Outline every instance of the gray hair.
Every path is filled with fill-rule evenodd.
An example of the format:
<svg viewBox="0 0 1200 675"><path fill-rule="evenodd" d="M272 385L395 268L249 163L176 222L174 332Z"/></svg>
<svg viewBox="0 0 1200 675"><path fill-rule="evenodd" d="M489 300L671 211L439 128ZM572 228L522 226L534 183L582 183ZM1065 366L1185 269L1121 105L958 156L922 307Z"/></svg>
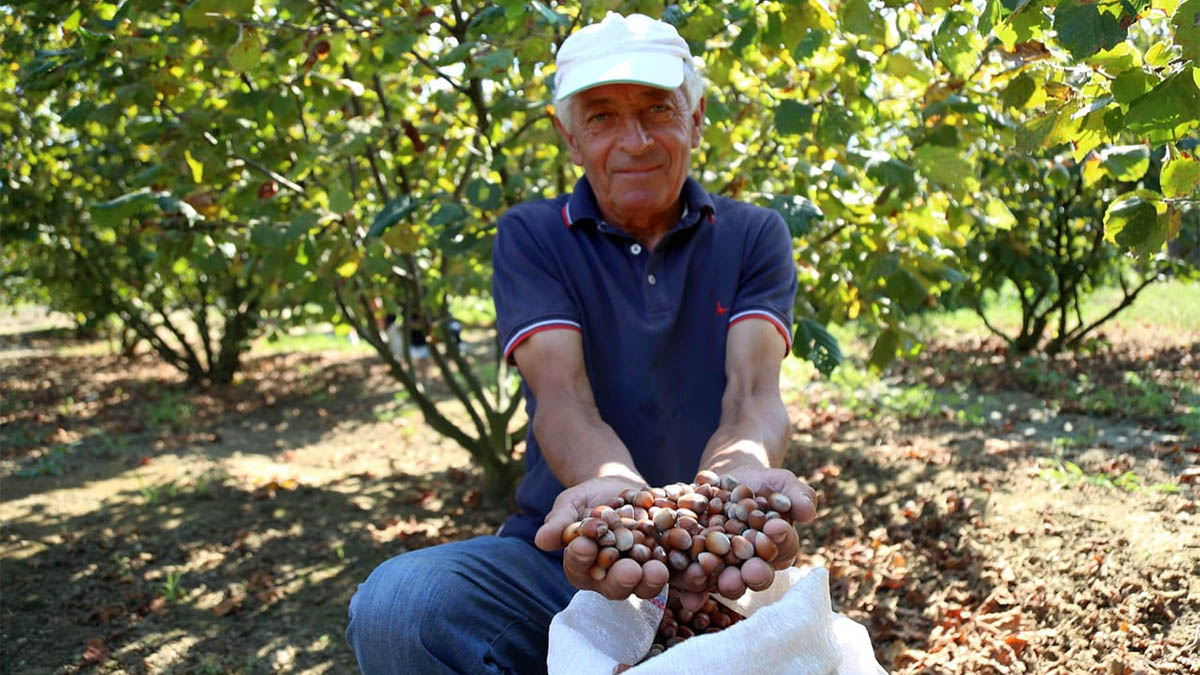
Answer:
<svg viewBox="0 0 1200 675"><path fill-rule="evenodd" d="M691 60L684 60L683 80L679 88L689 106L689 112L695 112L699 105L705 89L703 80ZM555 116L569 132L573 133L574 120L572 110L575 95L574 94L554 104Z"/></svg>

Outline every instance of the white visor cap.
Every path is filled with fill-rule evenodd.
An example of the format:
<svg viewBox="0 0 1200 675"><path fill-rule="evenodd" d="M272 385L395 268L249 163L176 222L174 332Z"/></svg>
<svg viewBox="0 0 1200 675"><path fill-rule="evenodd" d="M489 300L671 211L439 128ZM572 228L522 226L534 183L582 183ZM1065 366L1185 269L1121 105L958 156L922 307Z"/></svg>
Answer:
<svg viewBox="0 0 1200 675"><path fill-rule="evenodd" d="M674 89L682 85L684 61L692 58L688 45L679 35L674 26L641 14L633 14L626 17L610 11L601 22L587 26L570 35L562 44L556 56L555 101L559 101L582 90L609 83L636 83L664 89Z"/></svg>

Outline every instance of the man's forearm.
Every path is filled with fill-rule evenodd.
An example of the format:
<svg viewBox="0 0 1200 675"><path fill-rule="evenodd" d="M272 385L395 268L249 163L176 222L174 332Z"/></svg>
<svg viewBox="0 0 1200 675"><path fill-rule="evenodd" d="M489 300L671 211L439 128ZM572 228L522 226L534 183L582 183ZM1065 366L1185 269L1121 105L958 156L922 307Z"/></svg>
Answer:
<svg viewBox="0 0 1200 675"><path fill-rule="evenodd" d="M533 432L551 470L563 486L570 487L592 478L611 476L623 477L638 482L644 482L636 469L631 455L613 429L601 419L594 407L568 394L539 398L535 415Z"/></svg>
<svg viewBox="0 0 1200 675"><path fill-rule="evenodd" d="M733 398L724 402L720 424L706 446L700 462L700 468L727 474L740 466L778 467L782 465L787 452L787 433L789 421L786 409L777 395L769 395Z"/></svg>

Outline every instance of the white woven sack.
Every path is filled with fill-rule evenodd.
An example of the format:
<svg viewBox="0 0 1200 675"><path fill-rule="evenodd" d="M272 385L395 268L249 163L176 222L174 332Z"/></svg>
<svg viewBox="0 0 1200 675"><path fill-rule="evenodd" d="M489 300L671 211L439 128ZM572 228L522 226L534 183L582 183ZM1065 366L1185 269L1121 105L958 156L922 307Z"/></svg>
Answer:
<svg viewBox="0 0 1200 675"><path fill-rule="evenodd" d="M717 598L747 618L720 632L693 637L626 671L630 675L652 675L710 671L716 662L722 675L785 673L791 675L875 675L886 672L877 664L865 627L831 611L827 569L804 570L791 568L778 572L774 584L763 592L748 592L736 601ZM623 601L612 601L593 591L580 591L566 608L554 617L550 626L547 664L550 675L611 675L619 664L634 664L648 651L662 616L665 593L649 601L633 597Z"/></svg>

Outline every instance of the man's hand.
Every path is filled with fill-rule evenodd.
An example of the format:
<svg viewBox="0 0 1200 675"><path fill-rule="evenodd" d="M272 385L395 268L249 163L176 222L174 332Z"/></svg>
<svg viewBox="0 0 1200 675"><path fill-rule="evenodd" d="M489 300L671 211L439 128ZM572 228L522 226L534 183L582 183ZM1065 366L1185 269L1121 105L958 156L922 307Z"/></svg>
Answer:
<svg viewBox="0 0 1200 675"><path fill-rule="evenodd" d="M788 497L792 506L790 515L794 523L790 523L781 518L767 521L762 530L777 546L778 554L769 564L758 558L749 559L740 568L728 567L718 576L718 588L722 596L733 599L740 597L748 589L758 591L768 588L773 581L775 571L792 566L799 551L798 535L794 525L811 522L815 516L816 495L814 490L788 470L747 465L736 468L722 468L721 473L728 473L757 493L763 489L782 493ZM706 576L690 568L675 577L674 583L684 591L682 598L684 607L695 612L707 598L705 590Z"/></svg>
<svg viewBox="0 0 1200 675"><path fill-rule="evenodd" d="M645 599L657 596L668 582L669 574L666 565L657 560L647 561L644 565L628 558L617 560L600 581L593 579L590 572L596 561L599 548L593 540L580 536L572 540L564 552L563 561L564 571L569 582L577 588L597 591L611 599L626 599L631 593ZM610 476L590 479L561 492L535 536L535 544L542 550L551 551L563 548L562 535L567 525L587 517L595 506L606 504L627 488L645 488L644 484L630 478Z"/></svg>

